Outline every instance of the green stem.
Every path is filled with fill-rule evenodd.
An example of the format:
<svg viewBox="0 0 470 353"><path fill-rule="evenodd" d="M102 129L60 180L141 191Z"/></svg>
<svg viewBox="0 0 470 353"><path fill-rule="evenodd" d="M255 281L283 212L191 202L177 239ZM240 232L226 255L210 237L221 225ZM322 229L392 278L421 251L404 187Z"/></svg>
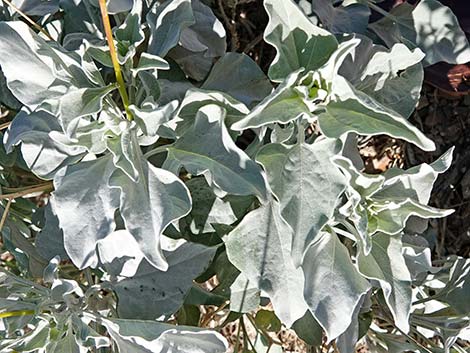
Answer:
<svg viewBox="0 0 470 353"><path fill-rule="evenodd" d="M113 66L115 72L116 80L118 84L118 88L126 113L128 120L132 121L133 117L131 112L129 108L129 100L127 92L120 65L118 59L116 49L114 43L109 17L107 10L106 4L106 0L99 0L100 9L107 41L110 50L110 54Z"/></svg>
<svg viewBox="0 0 470 353"><path fill-rule="evenodd" d="M23 316L34 315L36 311L32 310L21 310L19 311L13 311L0 313L0 319L5 318Z"/></svg>

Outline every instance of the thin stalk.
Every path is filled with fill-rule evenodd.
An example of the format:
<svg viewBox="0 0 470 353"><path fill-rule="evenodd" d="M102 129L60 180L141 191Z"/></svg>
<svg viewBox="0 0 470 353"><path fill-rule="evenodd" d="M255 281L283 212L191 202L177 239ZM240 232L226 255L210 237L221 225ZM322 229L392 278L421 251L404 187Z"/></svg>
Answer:
<svg viewBox="0 0 470 353"><path fill-rule="evenodd" d="M49 33L42 27L34 21L10 1L8 0L1 0L13 9L22 17L35 28L48 37L51 41L55 41Z"/></svg>
<svg viewBox="0 0 470 353"><path fill-rule="evenodd" d="M2 217L0 221L0 234L2 230L7 218L12 201L12 199L8 199L8 201L4 209L4 211Z"/></svg>
<svg viewBox="0 0 470 353"><path fill-rule="evenodd" d="M234 350L234 353L238 353L239 352L240 342L241 325L240 318L241 320L241 316L238 321L239 321L238 324L236 339Z"/></svg>
<svg viewBox="0 0 470 353"><path fill-rule="evenodd" d="M231 301L226 301L205 319L203 320L202 321L200 327L204 327L209 324L212 319L220 312L226 308L230 302Z"/></svg>
<svg viewBox="0 0 470 353"><path fill-rule="evenodd" d="M36 311L32 310L21 310L19 311L13 311L0 313L0 319L12 317L17 317L21 316L34 315Z"/></svg>
<svg viewBox="0 0 470 353"><path fill-rule="evenodd" d="M42 192L48 191L52 191L53 187L52 183L46 183L41 185L40 185L27 189L13 193L6 194L0 195L0 200L7 199L14 199L20 197L37 192L44 191Z"/></svg>
<svg viewBox="0 0 470 353"><path fill-rule="evenodd" d="M251 348L254 353L258 353L257 352L255 348L254 345L248 336L248 334L242 315L241 319L241 323L244 337L251 347ZM268 353L270 348L270 346L268 349ZM247 348L246 344L245 347L246 348Z"/></svg>
<svg viewBox="0 0 470 353"><path fill-rule="evenodd" d="M367 4L371 9L379 13L385 17L388 17L394 21L396 21L396 17L380 7L376 4L374 2L368 1Z"/></svg>
<svg viewBox="0 0 470 353"><path fill-rule="evenodd" d="M110 50L110 54L116 78L118 84L118 88L126 113L128 120L132 121L133 117L131 112L129 108L129 100L127 92L120 65L118 61L117 53L115 48L111 26L107 9L106 4L106 0L99 0L100 9L107 41Z"/></svg>
<svg viewBox="0 0 470 353"><path fill-rule="evenodd" d="M11 122L8 122L0 124L0 130L2 130L6 129L10 126Z"/></svg>

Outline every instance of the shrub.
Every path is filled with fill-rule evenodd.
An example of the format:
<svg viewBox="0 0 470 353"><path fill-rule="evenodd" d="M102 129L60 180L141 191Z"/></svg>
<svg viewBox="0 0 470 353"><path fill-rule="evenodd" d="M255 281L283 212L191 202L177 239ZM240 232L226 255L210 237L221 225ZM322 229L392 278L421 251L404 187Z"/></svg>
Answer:
<svg viewBox="0 0 470 353"><path fill-rule="evenodd" d="M431 263L428 219L444 217L453 211L428 206L433 182L451 165L452 149L432 164L422 164L406 170L393 168L381 175L365 175L357 146L357 135L388 135L431 152L435 144L407 120L417 104L423 79L423 65L442 60L454 62L470 61L470 49L452 13L435 0L422 0L418 5L369 25L387 48L364 36L372 3L333 7L327 0L312 3L323 27L314 24L291 0L264 0L269 19L263 38L277 50L267 76L248 55L226 52L225 30L207 5L199 0L170 0L162 2L128 1L93 2L64 0L47 2L25 1L20 16L9 6L1 8L0 36L1 102L16 114L3 137L1 178L3 207L2 232L4 245L16 258L0 275L1 352L225 352L228 341L208 324L218 311L230 313L221 326L238 319L246 351L273 352L278 348L267 333L283 325L293 329L309 346L333 345L341 352L352 352L357 341L365 336L372 351L464 352L457 341L468 324L468 260L453 256L438 265ZM258 333L254 342L246 335L245 319ZM217 306L215 313L200 319L203 306ZM28 14L38 20L39 25L27 25ZM274 311L257 309L270 302ZM428 36L441 26L432 43ZM215 289L203 284L212 278ZM357 13L354 23L343 22ZM50 196L31 199L39 193Z"/></svg>

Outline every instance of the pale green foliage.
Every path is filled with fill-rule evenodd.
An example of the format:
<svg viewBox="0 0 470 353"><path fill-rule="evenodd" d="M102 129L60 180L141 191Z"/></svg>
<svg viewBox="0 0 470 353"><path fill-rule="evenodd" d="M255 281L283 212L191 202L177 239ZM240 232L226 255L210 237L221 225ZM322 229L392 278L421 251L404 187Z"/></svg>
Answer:
<svg viewBox="0 0 470 353"><path fill-rule="evenodd" d="M0 145L0 186L25 194L12 202L1 234L4 245L15 257L19 276L0 271L0 351L5 352L98 352L179 353L224 353L228 342L201 317L201 305L217 305L226 322L251 320L258 331L255 341L246 343L258 352L281 352L265 332L286 325L312 346L334 341L341 353L349 353L363 336L375 351L425 351L412 337L432 333L435 352L463 351L457 341L468 324L469 260L451 256L441 267L433 267L429 243L419 235L428 229L428 219L443 217L453 212L428 206L434 181L452 164L452 149L432 164L424 164L405 170L393 168L380 175L365 174L357 150L357 136L385 134L411 143L428 152L435 149L434 143L407 120L418 102L423 76L423 61L467 62L470 49L451 11L434 0L421 0L414 9L403 3L391 15L369 26L370 2L344 1L336 7L328 0L300 1L301 8L292 0L264 0L269 19L263 38L277 50L267 76L246 54L226 53L225 30L208 5L198 0L172 0L151 2L124 0L109 0L108 11L115 15L114 37L130 103L128 116L119 97L96 3L90 0L37 2L27 0L17 3L27 13L38 17L56 41L34 32L9 9L0 5L0 102L17 112ZM19 189L12 175L19 170L34 182L43 179L38 191L51 191L44 207L28 200L31 184ZM388 47L377 44L363 35L368 27L377 33ZM370 321L378 318L387 322L385 331ZM323 26L301 11L310 8ZM256 310L270 301L274 311ZM44 286L31 281L27 277L42 277ZM216 288L200 285L211 278ZM7 204L2 200L2 216Z"/></svg>

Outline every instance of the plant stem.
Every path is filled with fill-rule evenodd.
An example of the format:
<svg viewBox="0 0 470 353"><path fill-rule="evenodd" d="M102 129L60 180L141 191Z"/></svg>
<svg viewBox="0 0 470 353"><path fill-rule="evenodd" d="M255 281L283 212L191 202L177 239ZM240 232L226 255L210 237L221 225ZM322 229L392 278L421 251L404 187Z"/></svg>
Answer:
<svg viewBox="0 0 470 353"><path fill-rule="evenodd" d="M0 200L7 199L13 199L27 195L33 193L43 191L43 192L48 191L52 191L53 189L53 184L51 183L43 183L45 184L38 185L34 187L13 193L6 194L0 195Z"/></svg>
<svg viewBox="0 0 470 353"><path fill-rule="evenodd" d="M120 65L118 59L116 49L114 43L109 17L107 10L106 4L106 0L99 0L100 9L107 41L110 50L110 54L113 66L115 72L116 80L118 84L118 88L126 113L128 120L132 121L133 117L131 112L129 108L129 100L127 92Z"/></svg>
<svg viewBox="0 0 470 353"><path fill-rule="evenodd" d="M10 126L11 122L8 122L0 124L0 130L2 130L6 129Z"/></svg>
<svg viewBox="0 0 470 353"><path fill-rule="evenodd" d="M8 199L8 201L4 209L4 211L2 217L0 221L0 234L2 230L7 218L12 201L12 199Z"/></svg>
<svg viewBox="0 0 470 353"><path fill-rule="evenodd" d="M23 310L19 311L13 311L0 313L0 319L4 318L15 317L21 316L34 315L35 311L33 310Z"/></svg>
<svg viewBox="0 0 470 353"><path fill-rule="evenodd" d="M51 41L55 41L49 33L43 28L38 24L35 22L27 15L11 2L12 1L6 0L1 0L4 2L9 6L15 10L15 12L16 12L35 28L48 37Z"/></svg>

